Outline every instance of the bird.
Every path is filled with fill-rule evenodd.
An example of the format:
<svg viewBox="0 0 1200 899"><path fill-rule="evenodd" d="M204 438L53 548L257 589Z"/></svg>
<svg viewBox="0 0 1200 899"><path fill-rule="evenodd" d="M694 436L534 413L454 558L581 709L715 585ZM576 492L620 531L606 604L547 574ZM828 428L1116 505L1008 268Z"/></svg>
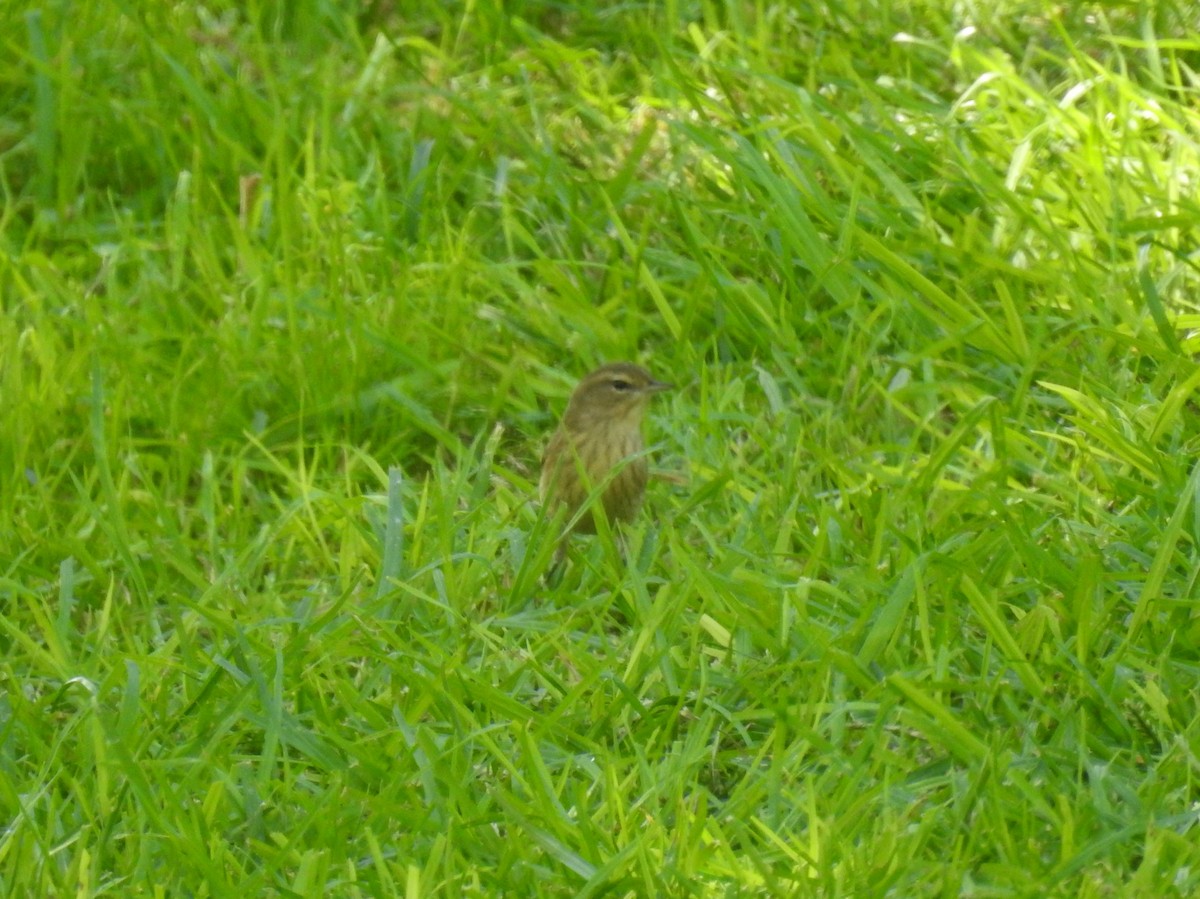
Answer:
<svg viewBox="0 0 1200 899"><path fill-rule="evenodd" d="M652 396L674 388L672 384L656 380L647 369L627 361L605 364L583 378L573 392L561 421L547 447L542 462L539 491L544 508L554 511L565 507L568 519L574 518L594 490L603 487L599 502L579 517L572 531L583 534L596 534L595 514L600 508L610 524L630 522L640 511L648 478L648 465L643 453L642 419Z"/></svg>

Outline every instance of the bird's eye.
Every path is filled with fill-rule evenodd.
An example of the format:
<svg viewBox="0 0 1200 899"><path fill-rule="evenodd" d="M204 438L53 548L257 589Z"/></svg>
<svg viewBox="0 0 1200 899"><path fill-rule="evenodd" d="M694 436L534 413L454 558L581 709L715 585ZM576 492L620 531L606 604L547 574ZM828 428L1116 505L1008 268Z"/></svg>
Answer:
<svg viewBox="0 0 1200 899"><path fill-rule="evenodd" d="M633 385L628 381L621 379L615 379L612 383L613 388L618 391L627 391L631 389Z"/></svg>

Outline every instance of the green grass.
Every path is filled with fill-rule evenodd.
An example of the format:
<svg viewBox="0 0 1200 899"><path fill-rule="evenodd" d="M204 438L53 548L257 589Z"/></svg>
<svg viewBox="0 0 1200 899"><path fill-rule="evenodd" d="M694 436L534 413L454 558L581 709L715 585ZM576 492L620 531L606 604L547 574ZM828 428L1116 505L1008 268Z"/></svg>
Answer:
<svg viewBox="0 0 1200 899"><path fill-rule="evenodd" d="M0 888L8 896L1193 896L1199 894L1200 448L1195 180L1200 177L1199 42L1187 4L903 3L459 3L123 4L86 0L7 9L0 79ZM599 362L625 357L680 385L652 410L657 480L621 554L611 541L577 538L561 578L547 578L555 532L533 503L540 451L575 379Z"/></svg>

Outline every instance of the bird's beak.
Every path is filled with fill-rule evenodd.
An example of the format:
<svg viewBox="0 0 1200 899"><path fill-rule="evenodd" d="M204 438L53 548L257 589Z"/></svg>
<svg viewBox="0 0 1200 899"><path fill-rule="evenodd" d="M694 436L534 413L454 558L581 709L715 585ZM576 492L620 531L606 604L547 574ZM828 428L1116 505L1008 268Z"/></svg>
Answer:
<svg viewBox="0 0 1200 899"><path fill-rule="evenodd" d="M653 380L643 388L644 392L652 394L666 391L674 389L675 385L670 383Z"/></svg>

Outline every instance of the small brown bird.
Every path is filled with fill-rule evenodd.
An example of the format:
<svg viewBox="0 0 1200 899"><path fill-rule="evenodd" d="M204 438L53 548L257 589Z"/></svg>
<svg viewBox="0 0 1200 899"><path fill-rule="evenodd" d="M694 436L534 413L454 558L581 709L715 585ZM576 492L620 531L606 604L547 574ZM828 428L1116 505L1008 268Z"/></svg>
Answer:
<svg viewBox="0 0 1200 899"><path fill-rule="evenodd" d="M549 443L543 461L539 486L542 502L550 508L565 507L571 517L576 513L591 493L611 477L600 498L609 523L627 522L640 510L648 477L648 466L643 454L642 421L648 402L654 394L670 389L673 385L655 380L647 370L633 363L621 362L604 365L586 376L573 392L560 425ZM593 514L590 510L580 518L573 530L587 534L597 532Z"/></svg>

